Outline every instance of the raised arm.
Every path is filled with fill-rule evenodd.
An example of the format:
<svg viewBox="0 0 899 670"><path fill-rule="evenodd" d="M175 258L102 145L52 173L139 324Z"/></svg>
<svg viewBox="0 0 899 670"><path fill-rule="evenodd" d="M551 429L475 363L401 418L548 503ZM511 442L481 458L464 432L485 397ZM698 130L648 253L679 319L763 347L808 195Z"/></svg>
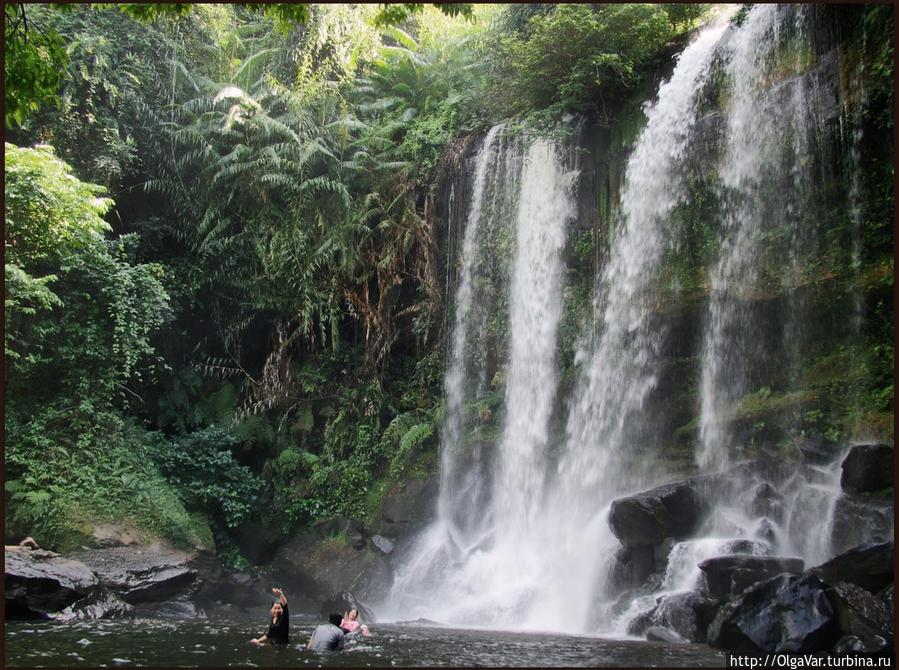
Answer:
<svg viewBox="0 0 899 670"><path fill-rule="evenodd" d="M273 594L277 595L282 606L287 605L287 599L283 591L279 588L273 588L272 590Z"/></svg>

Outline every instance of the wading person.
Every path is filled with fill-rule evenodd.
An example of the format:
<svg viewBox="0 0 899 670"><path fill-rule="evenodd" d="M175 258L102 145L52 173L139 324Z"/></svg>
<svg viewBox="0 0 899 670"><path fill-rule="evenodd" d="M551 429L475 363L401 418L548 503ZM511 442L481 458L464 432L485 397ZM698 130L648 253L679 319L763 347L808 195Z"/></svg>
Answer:
<svg viewBox="0 0 899 670"><path fill-rule="evenodd" d="M267 642L278 644L287 644L289 641L289 613L287 600L282 590L278 588L273 588L271 592L277 596L277 600L274 601L270 610L271 620L268 631L260 637L251 640L252 644L261 645Z"/></svg>
<svg viewBox="0 0 899 670"><path fill-rule="evenodd" d="M336 651L343 650L345 643L345 634L339 625L342 619L341 615L333 613L329 615L329 623L319 625L314 631L307 645L307 649L319 652L328 651Z"/></svg>
<svg viewBox="0 0 899 670"><path fill-rule="evenodd" d="M370 633L367 626L358 621L358 609L353 608L346 613L343 619L340 623L340 628L346 632L348 636L352 636L357 639L360 635L369 637Z"/></svg>

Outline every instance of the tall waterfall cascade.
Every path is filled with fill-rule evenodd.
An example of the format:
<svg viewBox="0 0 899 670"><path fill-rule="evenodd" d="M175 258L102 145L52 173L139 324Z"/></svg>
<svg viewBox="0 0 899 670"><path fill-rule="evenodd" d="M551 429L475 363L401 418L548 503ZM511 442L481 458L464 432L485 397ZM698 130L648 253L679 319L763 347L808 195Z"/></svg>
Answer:
<svg viewBox="0 0 899 670"><path fill-rule="evenodd" d="M435 518L406 547L378 616L412 620L420 617L458 626L628 636L630 622L654 608L659 597L698 588L702 560L732 553L798 557L811 567L848 548L853 539L835 531L841 503L840 464L846 449L832 451L827 458L782 467L754 465L760 434L771 449L786 449L802 438L798 428L809 394L798 391L815 348L815 263L829 242L818 224L836 197L853 224L844 250L855 266L861 263L858 127L847 129L850 178L841 192L823 204L818 190L831 149L825 140L833 123L847 120L826 81L828 62L797 46L809 41L809 11L800 6L753 5L739 26L723 22L702 29L676 59L674 70L643 109L646 119L627 157L605 260L593 281L592 318L583 323L564 375L561 330L572 291L566 252L578 228L579 188L586 165L579 131L562 140L517 133L502 124L489 129L468 163L465 228L458 256L445 380L446 410L441 435L440 489ZM620 583L623 546L609 525L613 501L686 476L722 477L725 482L690 536L669 542L655 560L655 580L624 599ZM682 214L700 190L713 205L704 214L714 238L705 243L700 286L684 288L669 270L690 240ZM892 510L869 514L854 531L860 539L892 535ZM864 324L858 291L845 299L845 338L859 337ZM753 417L757 407L778 409L768 426ZM675 409L696 418L684 428L669 423ZM693 368L681 377L670 369L674 358ZM670 454L683 455L683 443L689 446L687 469Z"/></svg>

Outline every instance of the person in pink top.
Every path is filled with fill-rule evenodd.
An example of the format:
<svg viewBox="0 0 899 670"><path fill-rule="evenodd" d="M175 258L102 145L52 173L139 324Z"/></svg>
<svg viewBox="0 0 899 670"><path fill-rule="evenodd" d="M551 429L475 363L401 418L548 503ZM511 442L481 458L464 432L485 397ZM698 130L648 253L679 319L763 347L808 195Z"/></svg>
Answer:
<svg viewBox="0 0 899 670"><path fill-rule="evenodd" d="M340 624L340 628L348 634L356 633L358 630L364 636L369 636L370 634L367 626L358 622L358 610L355 607L345 614L345 615Z"/></svg>

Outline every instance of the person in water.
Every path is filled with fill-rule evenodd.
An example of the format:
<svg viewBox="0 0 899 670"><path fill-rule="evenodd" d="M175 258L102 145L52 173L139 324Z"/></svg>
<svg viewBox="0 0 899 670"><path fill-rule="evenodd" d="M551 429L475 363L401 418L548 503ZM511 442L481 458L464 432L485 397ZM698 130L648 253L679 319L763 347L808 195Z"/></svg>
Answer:
<svg viewBox="0 0 899 670"><path fill-rule="evenodd" d="M370 633L368 627L358 621L358 611L355 607L348 611L340 623L340 628L344 630L348 635L360 634L367 637Z"/></svg>
<svg viewBox="0 0 899 670"><path fill-rule="evenodd" d="M288 644L289 640L289 613L287 600L282 590L278 588L272 588L272 593L278 597L273 603L270 611L271 617L271 621L268 631L258 638L252 639L251 643L259 645L269 642L276 644Z"/></svg>
<svg viewBox="0 0 899 670"><path fill-rule="evenodd" d="M341 614L329 614L329 623L317 626L307 644L307 649L319 652L326 651L339 651L344 649L346 637L344 631L339 627L342 620Z"/></svg>

